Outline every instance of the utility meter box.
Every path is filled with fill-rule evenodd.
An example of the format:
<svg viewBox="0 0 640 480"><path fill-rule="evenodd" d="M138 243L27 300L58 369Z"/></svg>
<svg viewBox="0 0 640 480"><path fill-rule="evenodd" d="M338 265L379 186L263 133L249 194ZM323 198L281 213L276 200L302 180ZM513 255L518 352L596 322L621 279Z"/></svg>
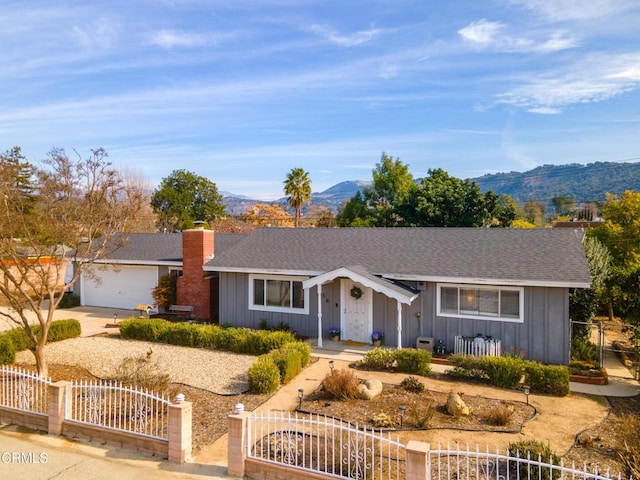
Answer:
<svg viewBox="0 0 640 480"><path fill-rule="evenodd" d="M418 337L416 343L416 347L417 349L426 350L431 353L433 354L434 345L434 341L433 337Z"/></svg>

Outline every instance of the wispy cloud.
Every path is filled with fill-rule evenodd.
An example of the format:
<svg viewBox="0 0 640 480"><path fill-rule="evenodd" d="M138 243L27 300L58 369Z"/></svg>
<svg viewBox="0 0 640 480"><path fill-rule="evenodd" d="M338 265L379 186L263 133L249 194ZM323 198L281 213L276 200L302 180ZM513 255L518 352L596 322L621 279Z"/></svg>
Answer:
<svg viewBox="0 0 640 480"><path fill-rule="evenodd" d="M238 35L232 32L222 33L213 33L209 32L205 33L186 32L177 30L163 29L149 35L148 44L159 46L163 48L198 47L210 45L216 45L221 41L236 37Z"/></svg>
<svg viewBox="0 0 640 480"><path fill-rule="evenodd" d="M534 113L558 113L562 108L573 104L601 102L623 94L640 86L640 52L628 54L616 55L593 54L574 64L557 71L547 72L543 74L531 74L532 79L520 86L498 96L498 102L527 110Z"/></svg>
<svg viewBox="0 0 640 480"><path fill-rule="evenodd" d="M362 30L354 32L350 34L342 34L332 28L318 24L314 24L306 27L306 30L318 35L328 41L337 45L345 47L351 47L367 43L383 33L383 30L373 27L367 30Z"/></svg>
<svg viewBox="0 0 640 480"><path fill-rule="evenodd" d="M530 52L547 53L576 47L578 43L576 39L570 36L565 31L555 31L545 38L530 38L522 36L511 35L507 31L507 25L501 22L493 22L483 19L471 23L462 29L458 30L458 34L466 41L480 48L484 48L492 50L508 52L519 52L526 53Z"/></svg>
<svg viewBox="0 0 640 480"><path fill-rule="evenodd" d="M638 6L636 0L591 0L587 1L581 0L509 0L509 3L529 10L549 20L554 21L580 20L601 19L610 15L622 12Z"/></svg>

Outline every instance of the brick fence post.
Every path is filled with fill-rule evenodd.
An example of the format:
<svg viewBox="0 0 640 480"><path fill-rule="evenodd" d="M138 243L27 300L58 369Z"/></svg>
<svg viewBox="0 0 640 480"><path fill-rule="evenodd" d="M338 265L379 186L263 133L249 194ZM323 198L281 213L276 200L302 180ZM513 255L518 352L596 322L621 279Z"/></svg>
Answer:
<svg viewBox="0 0 640 480"><path fill-rule="evenodd" d="M243 478L245 471L246 449L246 426L248 417L252 413L242 411L228 416L228 467L227 474L232 477Z"/></svg>
<svg viewBox="0 0 640 480"><path fill-rule="evenodd" d="M192 447L192 402L181 401L180 403L176 403L169 405L168 418L168 458L170 462L184 463L191 459Z"/></svg>
<svg viewBox="0 0 640 480"><path fill-rule="evenodd" d="M71 399L69 395L65 395L71 382L63 381L58 381L48 386L48 434L53 435L61 435L64 420L71 414Z"/></svg>
<svg viewBox="0 0 640 480"><path fill-rule="evenodd" d="M408 443L406 447L406 473L405 480L425 480L430 477L428 470L428 453L430 449L430 444L411 440Z"/></svg>

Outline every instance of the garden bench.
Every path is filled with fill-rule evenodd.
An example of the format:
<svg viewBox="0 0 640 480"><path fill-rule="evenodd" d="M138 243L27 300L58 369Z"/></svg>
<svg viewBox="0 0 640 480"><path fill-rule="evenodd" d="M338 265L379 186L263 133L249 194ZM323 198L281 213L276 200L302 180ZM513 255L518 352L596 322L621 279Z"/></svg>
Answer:
<svg viewBox="0 0 640 480"><path fill-rule="evenodd" d="M194 307L193 306L181 305L170 305L169 309L169 313L179 318L191 319L194 318L194 313L193 315Z"/></svg>

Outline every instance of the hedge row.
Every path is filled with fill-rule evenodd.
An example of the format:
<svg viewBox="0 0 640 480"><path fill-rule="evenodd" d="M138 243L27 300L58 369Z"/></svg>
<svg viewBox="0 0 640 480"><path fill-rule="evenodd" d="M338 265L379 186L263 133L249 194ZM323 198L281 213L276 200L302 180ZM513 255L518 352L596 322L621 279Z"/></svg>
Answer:
<svg viewBox="0 0 640 480"><path fill-rule="evenodd" d="M473 378L486 381L495 386L506 388L514 388L518 386L524 375L524 382L531 387L532 392L561 396L568 395L570 386L569 371L568 367L560 365L544 365L538 362L523 359L514 356L492 357L484 357L480 358L471 356L454 355L450 357L450 363L455 367L447 373L455 377Z"/></svg>
<svg viewBox="0 0 640 480"><path fill-rule="evenodd" d="M33 348L33 343L23 328L17 328L0 333L0 364L14 364L16 352ZM47 343L60 341L71 338L79 337L81 333L81 324L75 319L53 321L50 325L47 338ZM40 325L35 325L30 327L38 339L42 330Z"/></svg>
<svg viewBox="0 0 640 480"><path fill-rule="evenodd" d="M430 371L431 355L428 351L409 348L394 350L383 348L376 348L367 352L363 358L362 365L366 368L374 370L387 370L395 367L398 372L408 373L422 375L427 375Z"/></svg>
<svg viewBox="0 0 640 480"><path fill-rule="evenodd" d="M262 355L291 342L295 342L295 338L291 332L255 330L243 328L223 328L217 325L207 325L184 323L176 323L161 319L133 318L120 322L120 333L122 338L170 344L175 345L213 349L253 355Z"/></svg>
<svg viewBox="0 0 640 480"><path fill-rule="evenodd" d="M250 368L248 374L248 380L250 391L254 393L271 393L277 390L280 384L286 384L298 375L302 369L309 363L311 356L311 348L307 343L301 342L290 342L285 344L281 347L258 357L257 361Z"/></svg>

